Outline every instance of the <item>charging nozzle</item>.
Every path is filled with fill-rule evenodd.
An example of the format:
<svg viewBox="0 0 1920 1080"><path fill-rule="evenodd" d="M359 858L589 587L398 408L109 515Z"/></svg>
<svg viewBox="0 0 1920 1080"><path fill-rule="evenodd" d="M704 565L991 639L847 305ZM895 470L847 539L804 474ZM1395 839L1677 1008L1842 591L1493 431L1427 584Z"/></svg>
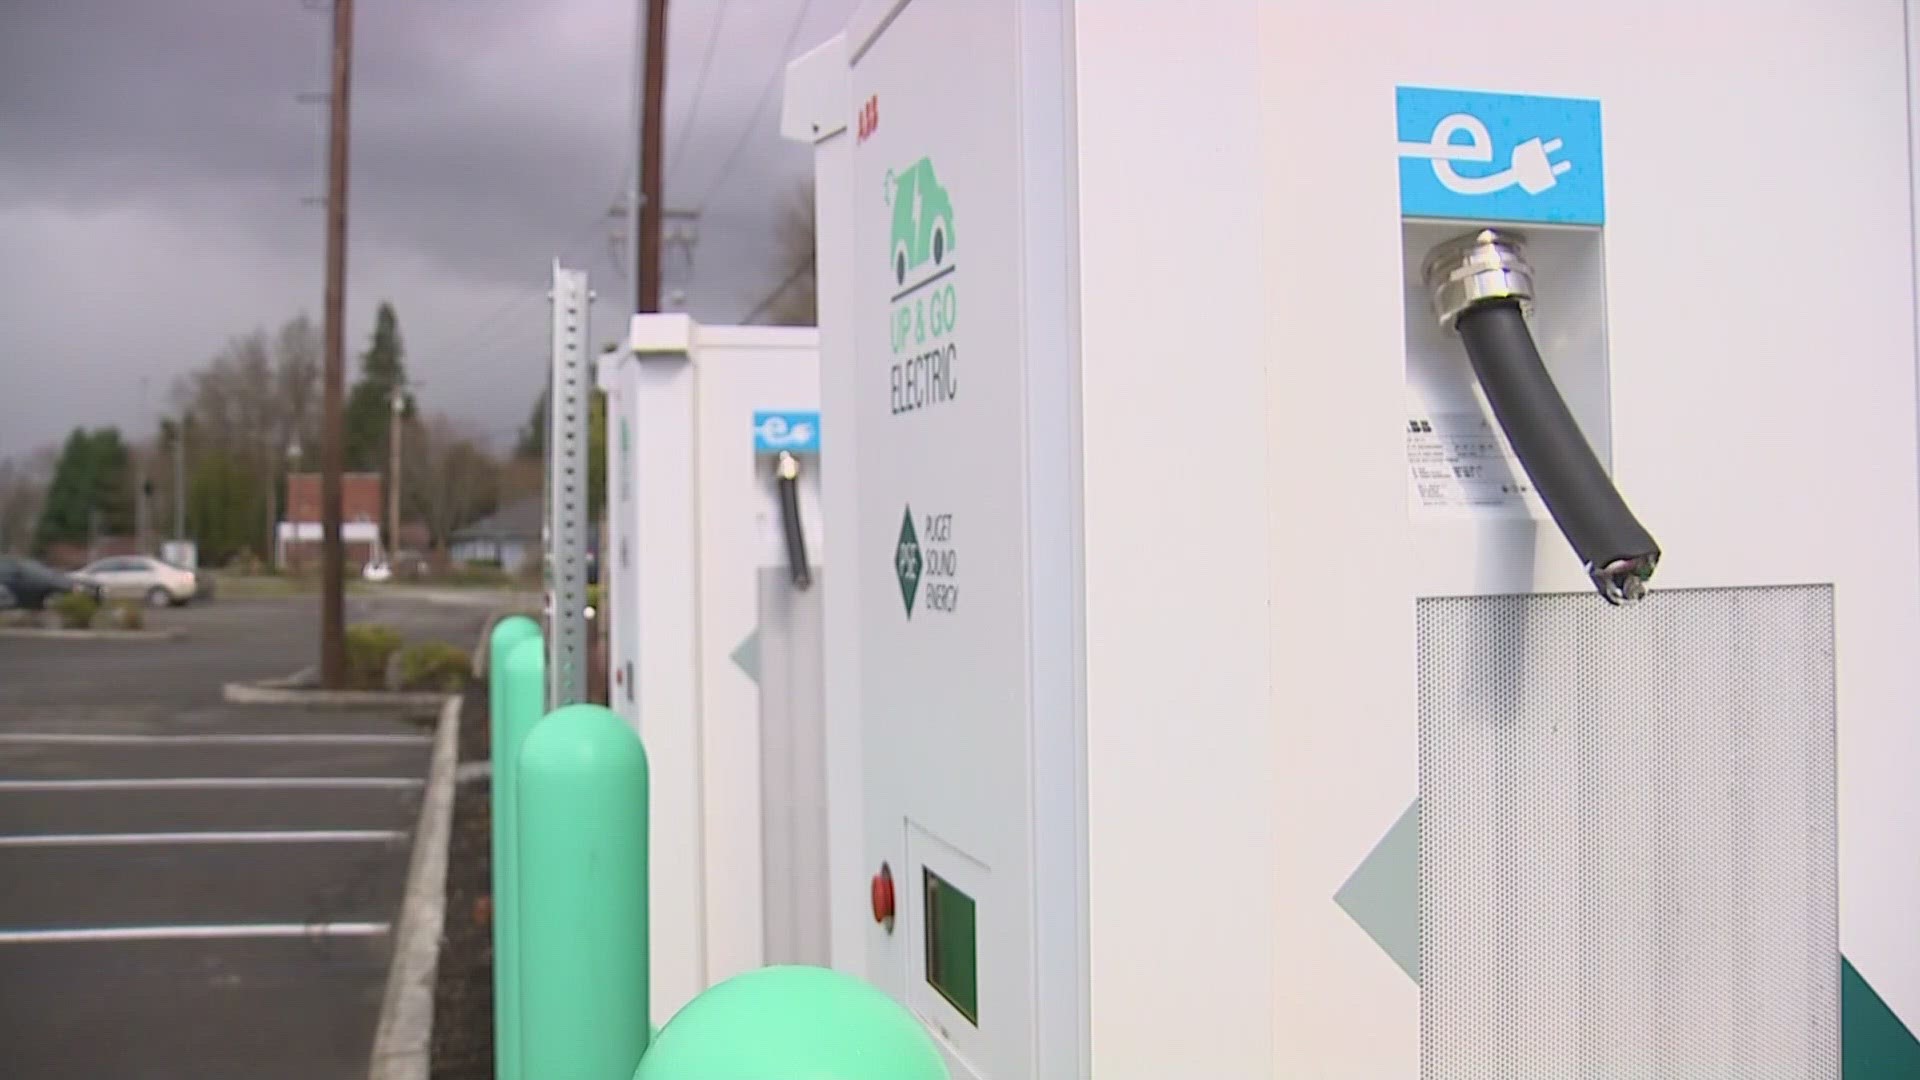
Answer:
<svg viewBox="0 0 1920 1080"><path fill-rule="evenodd" d="M1476 376L1510 445L1602 597L1617 605L1641 600L1660 557L1658 546L1633 515L1592 450L1545 367L1527 325L1534 297L1534 278L1526 259L1521 235L1486 228L1437 246L1424 263L1424 276L1441 326L1458 330Z"/></svg>

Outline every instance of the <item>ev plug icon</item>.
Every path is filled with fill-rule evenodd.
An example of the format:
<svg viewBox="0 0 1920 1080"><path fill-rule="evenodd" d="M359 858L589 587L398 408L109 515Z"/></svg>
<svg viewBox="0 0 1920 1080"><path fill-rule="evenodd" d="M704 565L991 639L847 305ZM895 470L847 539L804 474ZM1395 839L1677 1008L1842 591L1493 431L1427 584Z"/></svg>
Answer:
<svg viewBox="0 0 1920 1080"><path fill-rule="evenodd" d="M1509 168L1485 176L1467 177L1458 174L1451 163L1458 161L1489 163L1493 161L1492 139L1484 123L1470 114L1455 113L1441 119L1427 142L1399 142L1398 156L1430 160L1436 179L1449 190L1462 195L1483 195L1517 185L1530 195L1537 195L1555 186L1557 177L1571 170L1571 161L1552 162L1551 155L1561 149L1564 142L1558 137L1545 140L1535 137L1515 145L1510 153ZM1452 136L1465 131L1470 141L1463 143L1452 142Z"/></svg>

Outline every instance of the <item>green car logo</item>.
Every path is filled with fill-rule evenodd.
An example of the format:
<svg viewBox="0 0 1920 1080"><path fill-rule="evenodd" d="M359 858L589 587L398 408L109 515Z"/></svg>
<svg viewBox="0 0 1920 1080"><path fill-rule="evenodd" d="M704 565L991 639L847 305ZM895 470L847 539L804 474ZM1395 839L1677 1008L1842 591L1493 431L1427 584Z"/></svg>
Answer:
<svg viewBox="0 0 1920 1080"><path fill-rule="evenodd" d="M893 212L891 236L891 268L898 284L905 284L908 273L931 261L937 268L949 265L954 249L953 214L949 195L936 179L929 159L923 157L896 178L893 193Z"/></svg>

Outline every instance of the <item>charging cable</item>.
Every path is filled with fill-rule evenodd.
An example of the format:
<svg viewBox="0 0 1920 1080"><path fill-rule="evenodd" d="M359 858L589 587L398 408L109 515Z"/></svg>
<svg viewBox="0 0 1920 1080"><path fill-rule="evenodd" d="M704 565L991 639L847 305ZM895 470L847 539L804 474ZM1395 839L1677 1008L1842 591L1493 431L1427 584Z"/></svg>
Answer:
<svg viewBox="0 0 1920 1080"><path fill-rule="evenodd" d="M782 518L791 579L795 588L802 590L810 588L811 576L801 519L798 481L801 469L798 455L783 450L777 458L776 473L779 490Z"/></svg>
<svg viewBox="0 0 1920 1080"><path fill-rule="evenodd" d="M1633 514L1593 452L1544 365L1526 322L1533 296L1532 272L1525 260L1520 236L1484 229L1441 245L1428 258L1424 272L1441 325L1457 329L1477 378L1513 450L1602 597L1616 605L1641 600L1660 557L1659 547Z"/></svg>

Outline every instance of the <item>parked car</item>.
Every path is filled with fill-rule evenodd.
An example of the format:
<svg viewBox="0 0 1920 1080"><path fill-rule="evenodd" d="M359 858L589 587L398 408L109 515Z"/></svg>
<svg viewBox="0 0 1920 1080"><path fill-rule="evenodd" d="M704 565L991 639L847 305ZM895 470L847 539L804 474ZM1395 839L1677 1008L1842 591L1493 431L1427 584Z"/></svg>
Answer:
<svg viewBox="0 0 1920 1080"><path fill-rule="evenodd" d="M110 557L95 561L76 573L77 578L98 587L106 597L142 600L153 608L183 605L201 595L201 581L196 573L152 557L135 555Z"/></svg>
<svg viewBox="0 0 1920 1080"><path fill-rule="evenodd" d="M51 568L36 560L20 557L0 556L0 586L10 593L19 607L31 610L42 609L50 597L76 591L87 593L97 600L103 599L103 593L99 586Z"/></svg>
<svg viewBox="0 0 1920 1080"><path fill-rule="evenodd" d="M11 591L4 585L0 583L0 611L11 609L17 606L17 601Z"/></svg>

